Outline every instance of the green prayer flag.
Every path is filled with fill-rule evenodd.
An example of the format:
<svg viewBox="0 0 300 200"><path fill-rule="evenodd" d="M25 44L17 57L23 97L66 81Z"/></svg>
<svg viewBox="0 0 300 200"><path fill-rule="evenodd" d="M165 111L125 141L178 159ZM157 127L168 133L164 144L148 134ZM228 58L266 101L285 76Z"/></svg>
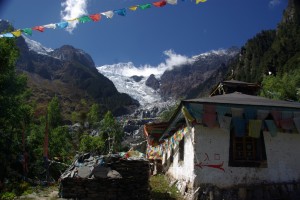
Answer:
<svg viewBox="0 0 300 200"><path fill-rule="evenodd" d="M22 32L26 34L26 35L30 35L31 37L32 33L32 29L30 28L24 28L26 29L22 29Z"/></svg>
<svg viewBox="0 0 300 200"><path fill-rule="evenodd" d="M92 21L92 19L88 16L84 16L79 18L78 17L79 22L84 23Z"/></svg>
<svg viewBox="0 0 300 200"><path fill-rule="evenodd" d="M143 10L150 8L151 8L151 4L145 4L143 5L139 5L139 8Z"/></svg>

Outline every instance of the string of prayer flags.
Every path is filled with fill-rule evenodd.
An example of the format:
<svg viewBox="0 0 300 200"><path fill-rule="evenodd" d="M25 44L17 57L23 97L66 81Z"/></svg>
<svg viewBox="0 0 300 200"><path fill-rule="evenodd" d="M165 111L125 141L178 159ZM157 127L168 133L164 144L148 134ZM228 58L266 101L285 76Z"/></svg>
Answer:
<svg viewBox="0 0 300 200"><path fill-rule="evenodd" d="M164 143L161 144L156 146L147 145L147 158L150 159L162 159L162 157L165 152L165 151L169 151L179 145L179 143L189 131L192 131L187 127L184 128L179 130L174 134L174 135L167 139L165 139Z"/></svg>
<svg viewBox="0 0 300 200"><path fill-rule="evenodd" d="M101 15L107 16L105 17L107 18L113 18L114 14L116 14L121 16L125 16L127 15L127 11L126 7L121 9L115 9L117 10L103 12L90 15L83 16L76 18L71 19L57 23L53 23L44 25L41 25L30 28L19 29L11 32L7 33L0 34L0 38L9 38L20 37L22 33L23 33L30 36L32 35L32 30L35 30L40 32L44 32L45 28L52 29L60 28L61 29L67 28L69 26L69 22L77 21L81 23L84 23L92 21L96 22L101 20ZM152 7L152 5L156 7L162 7L166 5L167 4L176 5L178 0L160 0L162 1L158 1L151 3L146 3L148 4L130 6L128 9L132 11L136 11L139 7L142 10L144 10ZM208 0L196 0L196 4L200 3L201 2L205 2ZM184 1L186 0L181 0Z"/></svg>

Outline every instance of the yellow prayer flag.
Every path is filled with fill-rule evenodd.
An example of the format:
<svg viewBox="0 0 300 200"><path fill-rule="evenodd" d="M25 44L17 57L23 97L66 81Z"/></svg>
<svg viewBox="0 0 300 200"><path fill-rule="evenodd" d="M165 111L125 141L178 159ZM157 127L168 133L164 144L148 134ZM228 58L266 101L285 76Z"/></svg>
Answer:
<svg viewBox="0 0 300 200"><path fill-rule="evenodd" d="M196 4L199 4L201 2L206 2L208 0L196 0Z"/></svg>
<svg viewBox="0 0 300 200"><path fill-rule="evenodd" d="M185 117L189 122L193 122L195 120L192 116L188 111L186 107L184 105L182 108L182 112Z"/></svg>
<svg viewBox="0 0 300 200"><path fill-rule="evenodd" d="M20 37L21 35L21 30L18 30L11 32L15 37Z"/></svg>
<svg viewBox="0 0 300 200"><path fill-rule="evenodd" d="M130 10L135 11L137 10L138 6L133 6L129 7Z"/></svg>

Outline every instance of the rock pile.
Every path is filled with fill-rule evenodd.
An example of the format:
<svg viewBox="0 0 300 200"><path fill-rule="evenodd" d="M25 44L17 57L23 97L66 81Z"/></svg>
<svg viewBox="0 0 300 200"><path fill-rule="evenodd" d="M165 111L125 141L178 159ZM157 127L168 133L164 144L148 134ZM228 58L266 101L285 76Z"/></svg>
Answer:
<svg viewBox="0 0 300 200"><path fill-rule="evenodd" d="M118 155L100 156L93 156L89 154L85 154L78 157L72 165L62 174L60 184L60 197L64 198L85 199L117 200L145 199L145 200L149 199L150 190L149 185L149 161L140 157L130 157Z"/></svg>

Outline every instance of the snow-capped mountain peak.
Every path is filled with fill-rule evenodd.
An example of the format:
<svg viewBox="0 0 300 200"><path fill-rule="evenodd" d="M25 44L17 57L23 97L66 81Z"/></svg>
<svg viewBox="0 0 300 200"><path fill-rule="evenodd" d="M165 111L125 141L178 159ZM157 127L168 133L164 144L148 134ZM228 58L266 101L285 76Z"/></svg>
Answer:
<svg viewBox="0 0 300 200"><path fill-rule="evenodd" d="M97 68L99 72L110 79L114 84L119 92L128 94L135 99L139 101L142 106L145 107L152 105L156 102L162 102L159 92L149 87L145 84L149 75L141 74L142 70L134 66L130 61L129 63L120 63L113 65L104 65ZM139 76L140 80L138 82L135 76Z"/></svg>
<svg viewBox="0 0 300 200"><path fill-rule="evenodd" d="M22 37L25 39L26 44L27 44L30 51L33 51L39 54L45 55L49 55L49 53L53 51L53 49L45 47L40 43L36 41L32 40L25 36Z"/></svg>

